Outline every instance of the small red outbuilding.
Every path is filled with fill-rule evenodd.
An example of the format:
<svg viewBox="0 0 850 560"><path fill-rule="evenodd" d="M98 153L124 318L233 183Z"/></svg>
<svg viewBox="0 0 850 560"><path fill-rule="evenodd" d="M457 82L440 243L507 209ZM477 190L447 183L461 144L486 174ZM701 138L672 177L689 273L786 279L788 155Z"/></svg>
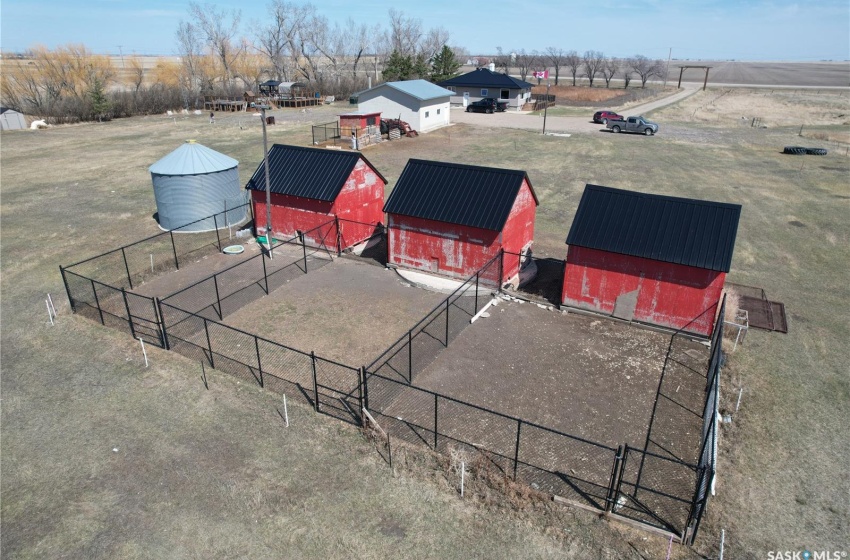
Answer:
<svg viewBox="0 0 850 560"><path fill-rule="evenodd" d="M336 246L337 224L339 225L340 249L348 248L370 237L383 219L384 188L387 181L367 159L357 152L274 144L268 153L271 200L271 215L273 238L292 238L299 231L304 232L307 242L317 245ZM267 226L265 168L262 162L246 186L251 192L257 233L265 236Z"/></svg>
<svg viewBox="0 0 850 560"><path fill-rule="evenodd" d="M472 275L503 249L516 255L508 255L503 266L502 281L508 281L517 274L518 255L528 251L533 241L535 219L538 200L525 171L492 168L412 159L407 164L383 208L388 216L388 262L394 265L464 279Z"/></svg>
<svg viewBox="0 0 850 560"><path fill-rule="evenodd" d="M562 295L563 305L606 313L622 319L644 322L707 336L712 330L726 275L730 268L741 210L739 205L641 193L587 184L567 238L568 249Z"/></svg>

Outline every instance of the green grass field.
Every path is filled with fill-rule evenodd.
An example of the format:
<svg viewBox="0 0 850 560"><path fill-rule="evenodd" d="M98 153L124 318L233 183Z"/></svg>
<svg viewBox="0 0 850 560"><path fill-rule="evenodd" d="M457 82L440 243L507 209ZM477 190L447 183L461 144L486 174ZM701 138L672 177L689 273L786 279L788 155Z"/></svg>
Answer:
<svg viewBox="0 0 850 560"><path fill-rule="evenodd" d="M453 476L408 452L395 475L356 429L300 406L290 406L291 428L284 429L277 397L213 371L206 391L197 365L173 353L150 349L151 366L145 369L137 342L70 313L57 267L160 231L151 218L156 209L147 167L191 137L240 161L240 177L245 183L262 159L262 137L257 117L221 114L211 126L204 117L148 117L3 134L0 221L2 272L2 554L4 558L339 558L555 558L655 558L665 556L667 542L650 534L598 520L594 515L541 502L500 500L474 481L466 500L458 499ZM663 132L652 138L597 133L548 138L526 131L459 126L366 149L365 154L393 185L410 157L526 169L539 198L534 254L563 258L567 231L585 183L740 203L744 207L729 281L763 287L771 298L785 303L789 319L788 335L753 331L730 358L722 379L723 408L731 412L742 387L741 409L722 430L717 488L694 548L674 547L674 558L716 557L720 531L725 528L728 558L764 558L770 550L849 550L850 440L847 436L850 274L850 163L846 144L798 136L798 125L764 129L736 126L739 95L723 119L723 99L709 91L647 116L662 124ZM306 113L275 111L278 125L269 128L270 141L310 145L310 123L333 121L340 107ZM836 105L834 97L807 95L799 119ZM828 157L781 155L786 144L829 147ZM44 301L49 291L60 309L56 327L48 324ZM845 135L848 126L840 119L833 125L818 124L826 139ZM705 121L693 118L710 100L712 113Z"/></svg>

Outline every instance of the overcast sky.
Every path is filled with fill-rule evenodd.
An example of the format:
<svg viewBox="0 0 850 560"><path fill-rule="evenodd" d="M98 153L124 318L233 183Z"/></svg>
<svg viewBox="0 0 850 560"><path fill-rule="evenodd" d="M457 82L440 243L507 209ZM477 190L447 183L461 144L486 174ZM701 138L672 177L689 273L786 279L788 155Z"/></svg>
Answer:
<svg viewBox="0 0 850 560"><path fill-rule="evenodd" d="M580 51L598 50L609 56L623 57L636 54L665 59L671 46L673 58L686 59L784 60L788 61L850 60L850 2L846 0L820 0L803 2L748 0L528 0L524 2L435 0L397 4L380 0L324 0L315 3L320 13L332 21L344 22L350 16L357 23L379 23L386 28L388 9L394 5L407 16L421 19L424 28L442 26L450 32L452 45L460 45L475 54L493 54L498 46L506 50L542 50L551 46ZM3 52L20 51L39 43L51 48L70 43L82 43L97 53L130 54L175 54L174 33L180 19L187 19L188 0L2 0L0 7L0 42ZM262 20L268 11L268 1L252 2L222 0L210 2L222 8L241 8L244 32L250 36L250 23Z"/></svg>

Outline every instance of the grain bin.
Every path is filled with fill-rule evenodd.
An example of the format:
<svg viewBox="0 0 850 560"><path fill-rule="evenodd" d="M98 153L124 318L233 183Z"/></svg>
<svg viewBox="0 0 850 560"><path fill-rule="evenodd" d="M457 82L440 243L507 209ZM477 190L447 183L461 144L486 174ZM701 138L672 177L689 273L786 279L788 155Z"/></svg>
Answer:
<svg viewBox="0 0 850 560"><path fill-rule="evenodd" d="M242 223L247 217L246 195L240 185L238 171L238 161L190 140L152 165L150 170L157 207L159 226L164 230L178 229L183 232L200 232ZM212 215L227 211L226 215L222 214L213 219Z"/></svg>

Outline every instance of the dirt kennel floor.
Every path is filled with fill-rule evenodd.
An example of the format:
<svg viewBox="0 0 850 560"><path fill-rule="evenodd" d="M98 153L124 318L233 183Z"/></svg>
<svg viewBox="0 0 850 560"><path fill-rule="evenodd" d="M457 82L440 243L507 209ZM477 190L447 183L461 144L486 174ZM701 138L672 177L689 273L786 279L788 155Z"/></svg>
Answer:
<svg viewBox="0 0 850 560"><path fill-rule="evenodd" d="M708 348L698 342L601 318L544 309L535 304L501 300L489 310L489 314L464 330L450 346L423 372L414 378L415 385L508 415L612 447L625 443L643 450L652 427L650 452L665 453L686 461L694 460L698 450ZM653 422L653 409L666 416Z"/></svg>
<svg viewBox="0 0 850 560"><path fill-rule="evenodd" d="M392 344L443 299L445 295L412 287L392 270L347 258L335 258L331 263L293 279L287 285L225 317L225 322L229 325L303 351L315 351L317 355L355 367L367 365Z"/></svg>

